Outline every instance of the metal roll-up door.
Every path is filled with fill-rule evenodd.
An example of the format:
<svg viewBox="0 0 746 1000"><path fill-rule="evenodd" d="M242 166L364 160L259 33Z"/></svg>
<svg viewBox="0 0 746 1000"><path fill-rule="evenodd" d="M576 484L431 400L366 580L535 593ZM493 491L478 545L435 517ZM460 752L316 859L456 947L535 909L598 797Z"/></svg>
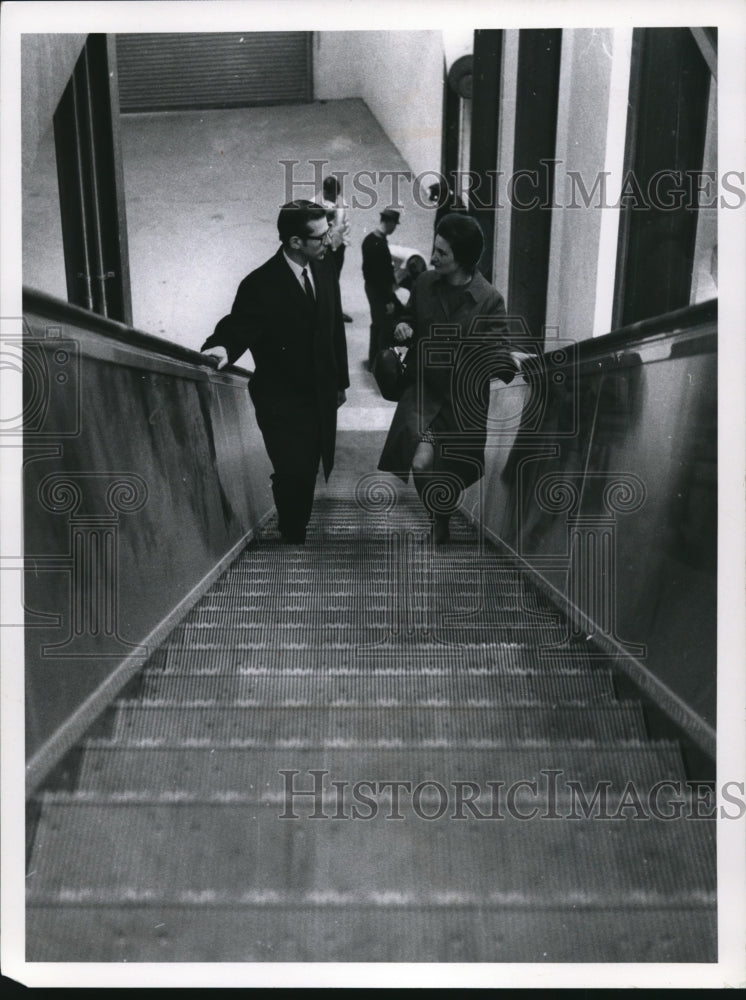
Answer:
<svg viewBox="0 0 746 1000"><path fill-rule="evenodd" d="M120 105L122 112L250 106L254 105L309 102L312 98L311 32L235 32L231 33L163 33L121 34L117 36L117 47Z"/></svg>

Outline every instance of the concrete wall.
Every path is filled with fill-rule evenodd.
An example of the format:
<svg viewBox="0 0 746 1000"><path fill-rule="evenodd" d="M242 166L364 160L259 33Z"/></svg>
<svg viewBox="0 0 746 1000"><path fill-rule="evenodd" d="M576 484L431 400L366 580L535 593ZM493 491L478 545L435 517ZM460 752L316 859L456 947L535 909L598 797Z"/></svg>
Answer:
<svg viewBox="0 0 746 1000"><path fill-rule="evenodd" d="M579 340L611 331L619 214L617 210L600 208L598 193L585 205L579 182L590 192L603 172L611 173L607 190L620 183L623 167L632 29L581 29L563 31L556 150L557 165L555 200L562 207L553 211L547 303L547 325L559 328L560 335ZM616 200L610 189L606 202ZM571 178L573 174L580 180L575 187Z"/></svg>
<svg viewBox="0 0 746 1000"><path fill-rule="evenodd" d="M718 210L704 194L701 198L698 214L697 232L692 280L692 289L691 300L692 304L718 297ZM708 111L708 119L704 158L702 170L717 175L718 163L718 132L717 91L716 80L711 87Z"/></svg>
<svg viewBox="0 0 746 1000"><path fill-rule="evenodd" d="M514 152L519 36L518 30L505 30L504 35L503 60L499 112L498 160L494 167L509 175L514 161ZM504 192L500 187L499 207L496 213L493 261L494 265L494 285L505 297L509 286L512 212ZM506 302L509 311L511 304Z"/></svg>
<svg viewBox="0 0 746 1000"><path fill-rule="evenodd" d="M42 290L66 300L67 292L52 118L87 38L86 34L27 34L22 36L21 52L22 178L22 280L24 285Z"/></svg>
<svg viewBox="0 0 746 1000"><path fill-rule="evenodd" d="M585 201L580 185L591 194L598 177L607 172L605 203L615 202L622 176L626 130L632 32L631 28L563 30L557 124L555 180L548 282L546 324L556 329L558 335L579 341L611 331L619 217L617 209L601 209L598 189ZM516 82L518 69L518 30L505 31L499 116L498 203L494 243L495 285L503 291L508 287L513 219L507 182L514 169L514 145Z"/></svg>
<svg viewBox="0 0 746 1000"><path fill-rule="evenodd" d="M316 94L328 104L126 116L121 121L134 325L196 350L231 305L239 280L277 247L276 208L286 200L287 172L280 161L298 158L297 177L314 178L309 159L326 159L330 171L439 170L443 49L440 31L409 32L324 32L315 36ZM24 46L23 284L63 299L67 297L52 123L52 115L86 36L50 35ZM391 180L375 185L376 205L359 205L353 219L353 245L342 279L347 308L367 323L367 307L360 278L359 243L378 220L379 202L391 200ZM396 241L430 252L433 213L415 204L409 189L402 191L405 215ZM314 185L291 192L300 197L313 197Z"/></svg>
<svg viewBox="0 0 746 1000"><path fill-rule="evenodd" d="M438 31L344 31L340 32L319 32L315 39L314 64L314 94L318 100L333 100L346 97L361 97L415 175L429 171L439 171L441 154L441 128L444 51L442 33Z"/></svg>
<svg viewBox="0 0 746 1000"><path fill-rule="evenodd" d="M23 34L21 39L22 157L24 171L32 165L40 139L48 126L85 43L87 34Z"/></svg>
<svg viewBox="0 0 746 1000"><path fill-rule="evenodd" d="M611 62L608 56L612 30L598 31L563 31L556 147L555 156L559 161L555 196L561 205L569 205L572 195L569 173L576 170L588 189L605 168L606 128ZM579 339L592 335L602 210L591 205L587 208L577 196L579 208L565 207L553 213L552 241L547 296L547 324L559 327L561 334ZM614 271L612 266L610 277L613 284Z"/></svg>

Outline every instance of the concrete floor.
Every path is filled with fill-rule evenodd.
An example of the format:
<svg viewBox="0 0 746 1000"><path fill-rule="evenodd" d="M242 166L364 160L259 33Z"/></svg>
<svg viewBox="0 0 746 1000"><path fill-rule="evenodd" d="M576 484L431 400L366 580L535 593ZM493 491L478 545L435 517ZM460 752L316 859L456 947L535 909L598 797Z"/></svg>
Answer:
<svg viewBox="0 0 746 1000"><path fill-rule="evenodd" d="M320 174L345 171L348 201L353 193L352 176L359 172L401 171L409 168L361 99L351 99L299 105L225 110L166 112L122 116L121 129L134 326L144 331L197 350L230 307L239 281L277 249L276 216L280 205L291 197L315 197L313 160L327 161ZM352 237L341 278L343 305L354 321L347 325L351 380L348 402L339 414L339 430L385 430L395 406L382 400L364 365L368 350L369 312L363 289L360 246L363 238L377 223L380 210L392 201L392 180L372 181L369 172L362 180L372 193L357 193L358 206L351 209ZM50 126L31 171L24 179L24 283L65 299L65 291L53 142ZM402 181L398 191L403 205L402 222L390 242L415 248L428 257L432 238L433 212L416 204L410 185ZM281 161L298 161L292 170ZM240 362L251 367L250 354Z"/></svg>
<svg viewBox="0 0 746 1000"><path fill-rule="evenodd" d="M292 197L314 197L317 172L310 161L327 161L320 175L339 170L351 176L360 171L407 170L407 166L361 100L346 100L293 106L132 115L123 117L122 141L128 221L135 326L198 350L220 317L230 309L239 281L277 249L276 219L279 206ZM360 245L366 233L376 226L381 208L391 201L391 181L376 186L377 203L368 208L351 209L352 243L347 251L341 281L344 308L354 319L347 327L351 380L348 402L339 415L340 430L388 428L393 405L383 402L363 364L368 351L369 311L363 288ZM430 251L433 212L418 206L402 184L403 220L391 241ZM374 198L360 194L357 201L369 205ZM283 165L282 161L298 161L296 166ZM240 363L251 365L249 354Z"/></svg>

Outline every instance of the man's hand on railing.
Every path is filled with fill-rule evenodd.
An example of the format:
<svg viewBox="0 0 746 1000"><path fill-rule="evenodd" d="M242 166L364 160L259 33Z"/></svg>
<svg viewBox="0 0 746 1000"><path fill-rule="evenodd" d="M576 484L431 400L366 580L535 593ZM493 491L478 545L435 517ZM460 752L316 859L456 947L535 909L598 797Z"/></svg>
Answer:
<svg viewBox="0 0 746 1000"><path fill-rule="evenodd" d="M222 346L218 345L207 349L201 352L206 358L215 359L217 369L220 370L228 364L228 357L227 350Z"/></svg>

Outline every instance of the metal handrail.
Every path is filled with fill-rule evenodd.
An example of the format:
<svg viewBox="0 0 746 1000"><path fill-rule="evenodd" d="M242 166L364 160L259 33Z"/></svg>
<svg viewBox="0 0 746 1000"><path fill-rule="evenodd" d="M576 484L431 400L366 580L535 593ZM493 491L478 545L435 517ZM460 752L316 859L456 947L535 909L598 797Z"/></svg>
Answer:
<svg viewBox="0 0 746 1000"><path fill-rule="evenodd" d="M217 368L217 361L197 351L126 325L117 321L63 301L51 295L28 287L23 287L23 313L33 313L56 322L68 322L80 328L97 333L113 341L135 347L175 360L201 367ZM250 370L233 365L225 367L221 372L231 372L246 376L251 374Z"/></svg>

